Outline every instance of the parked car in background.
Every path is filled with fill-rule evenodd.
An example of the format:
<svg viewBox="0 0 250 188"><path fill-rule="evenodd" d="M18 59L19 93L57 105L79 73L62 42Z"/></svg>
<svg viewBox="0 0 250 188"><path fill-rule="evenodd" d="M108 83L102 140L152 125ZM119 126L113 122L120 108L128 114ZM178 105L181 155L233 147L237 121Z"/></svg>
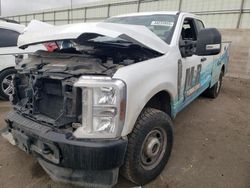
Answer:
<svg viewBox="0 0 250 188"><path fill-rule="evenodd" d="M8 99L11 94L13 93L12 80L13 76L16 72L15 67L21 60L28 57L28 54L36 51L39 49L47 49L42 45L37 45L24 50L18 48L17 45L17 41L20 34L24 31L25 27L24 25L19 24L19 23L12 20L2 19L0 19L0 98L4 99Z"/></svg>
<svg viewBox="0 0 250 188"><path fill-rule="evenodd" d="M18 60L18 59L24 57L21 55L16 55L17 51L19 51L17 45L17 41L18 37L23 30L24 30L25 26L9 20L1 19L0 22L0 54L2 54L0 57L0 97L5 98L3 99L8 99L9 95L13 92L13 88L11 83L12 81L13 74L15 74L15 68L14 68Z"/></svg>

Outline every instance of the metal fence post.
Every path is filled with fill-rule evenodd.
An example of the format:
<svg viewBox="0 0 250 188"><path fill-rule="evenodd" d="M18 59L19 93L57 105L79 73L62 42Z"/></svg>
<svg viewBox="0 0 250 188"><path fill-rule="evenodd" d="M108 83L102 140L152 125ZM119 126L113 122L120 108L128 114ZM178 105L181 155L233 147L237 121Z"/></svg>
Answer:
<svg viewBox="0 0 250 188"><path fill-rule="evenodd" d="M27 20L27 15L25 15L25 25L27 26L28 25Z"/></svg>
<svg viewBox="0 0 250 188"><path fill-rule="evenodd" d="M73 2L72 1L74 0L71 0L70 14L71 16L70 15L71 19L71 22L69 23L73 23Z"/></svg>
<svg viewBox="0 0 250 188"><path fill-rule="evenodd" d="M42 20L44 23L44 12L42 12Z"/></svg>
<svg viewBox="0 0 250 188"><path fill-rule="evenodd" d="M110 4L108 4L107 9L107 18L111 17L110 16Z"/></svg>
<svg viewBox="0 0 250 188"><path fill-rule="evenodd" d="M0 17L2 14L2 4L1 0L0 1Z"/></svg>
<svg viewBox="0 0 250 188"><path fill-rule="evenodd" d="M70 10L68 8L67 13L68 13L67 16L67 21L69 25L70 22Z"/></svg>
<svg viewBox="0 0 250 188"><path fill-rule="evenodd" d="M84 10L84 22L86 22L87 18L86 19L87 13L87 7L85 7Z"/></svg>
<svg viewBox="0 0 250 188"><path fill-rule="evenodd" d="M182 4L182 0L179 0L179 5L178 10L181 11Z"/></svg>
<svg viewBox="0 0 250 188"><path fill-rule="evenodd" d="M56 15L55 11L53 11L54 21L53 19L54 23L53 21L54 25L56 25Z"/></svg>
<svg viewBox="0 0 250 188"><path fill-rule="evenodd" d="M236 28L238 29L240 25L243 11L244 5L245 0L241 0L241 5L239 13L239 15Z"/></svg>
<svg viewBox="0 0 250 188"><path fill-rule="evenodd" d="M137 7L137 12L140 12L140 8L141 0L138 0Z"/></svg>

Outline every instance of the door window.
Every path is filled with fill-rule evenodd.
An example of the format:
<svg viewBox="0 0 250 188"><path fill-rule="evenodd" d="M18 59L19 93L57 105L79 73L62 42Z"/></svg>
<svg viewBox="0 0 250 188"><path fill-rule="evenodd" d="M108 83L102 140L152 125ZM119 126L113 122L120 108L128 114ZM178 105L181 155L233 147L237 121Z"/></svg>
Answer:
<svg viewBox="0 0 250 188"><path fill-rule="evenodd" d="M196 20L196 24L197 30L198 32L203 29L205 28L205 27L202 21L200 20Z"/></svg>
<svg viewBox="0 0 250 188"><path fill-rule="evenodd" d="M196 50L197 32L197 31L194 20L193 18L185 18L184 22L183 22L181 34L179 42L179 47L182 57L189 57L193 55Z"/></svg>
<svg viewBox="0 0 250 188"><path fill-rule="evenodd" d="M190 18L186 18L184 21L182 28L181 37L182 40L189 40L196 41L197 39L197 34L194 22L194 20Z"/></svg>

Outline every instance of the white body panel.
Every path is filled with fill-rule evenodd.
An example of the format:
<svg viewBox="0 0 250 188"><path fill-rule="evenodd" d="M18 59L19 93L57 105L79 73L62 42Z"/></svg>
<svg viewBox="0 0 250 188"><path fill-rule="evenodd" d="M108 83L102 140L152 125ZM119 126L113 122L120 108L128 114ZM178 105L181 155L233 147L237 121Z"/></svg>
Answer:
<svg viewBox="0 0 250 188"><path fill-rule="evenodd" d="M29 46L29 47L25 49L21 49L17 47L3 47L1 48L0 46L0 55L8 55L23 54L27 54L32 53L38 50L46 50L45 46L41 44L37 44L39 45Z"/></svg>
<svg viewBox="0 0 250 188"><path fill-rule="evenodd" d="M39 45L31 46L24 50L20 49L16 46L12 47L0 47L0 72L8 68L11 68L15 67L15 55L20 54L26 54L23 58L27 57L27 54L32 53L38 50L46 50L46 48L42 45L41 44ZM21 33L24 31L25 27L26 26L18 24L5 22L4 21L0 21L0 28L2 29L6 29L14 31Z"/></svg>
<svg viewBox="0 0 250 188"><path fill-rule="evenodd" d="M4 47L0 48L0 72L5 69L10 68L15 66L15 56L11 55L10 54L11 52L19 50L17 49L19 48L15 47L2 48ZM25 26L19 24L9 23L4 21L0 21L0 28L5 29L7 29L19 32L20 33L24 30ZM9 55L2 55L4 54L8 54Z"/></svg>
<svg viewBox="0 0 250 188"><path fill-rule="evenodd" d="M95 34L107 36L112 38L116 38L118 37L129 40L132 38L132 42L154 50L160 53L166 53L168 49L168 45L162 40L152 32L144 26L107 23L86 23L74 24L59 26L53 26L46 24L42 24L37 30L38 21L35 20L30 23L23 34L19 36L18 42L18 46L21 47L33 44L49 41L54 41L68 39L76 39L80 36L84 34Z"/></svg>
<svg viewBox="0 0 250 188"><path fill-rule="evenodd" d="M8 68L15 67L15 56L11 55L1 55L0 58L0 73L3 69L4 70Z"/></svg>
<svg viewBox="0 0 250 188"><path fill-rule="evenodd" d="M5 69L15 67L15 55L20 54L18 55L23 54L25 59L26 57L27 59L28 54L32 53L38 50L46 50L46 49L43 45L39 44L40 45L31 46L24 50L20 49L17 47L8 47L0 48L0 72Z"/></svg>
<svg viewBox="0 0 250 188"><path fill-rule="evenodd" d="M20 33L24 30L25 26L23 25L13 23L9 23L4 21L0 21L0 28L7 29L19 32Z"/></svg>
<svg viewBox="0 0 250 188"><path fill-rule="evenodd" d="M125 136L131 132L138 117L144 107L149 100L156 94L160 91L167 91L171 96L171 100L174 101L177 94L177 60L178 54L173 47L169 52L169 53L160 57L121 68L115 73L114 78L118 78L122 80L126 83L127 87L127 102L126 117L123 131L122 132L122 136Z"/></svg>

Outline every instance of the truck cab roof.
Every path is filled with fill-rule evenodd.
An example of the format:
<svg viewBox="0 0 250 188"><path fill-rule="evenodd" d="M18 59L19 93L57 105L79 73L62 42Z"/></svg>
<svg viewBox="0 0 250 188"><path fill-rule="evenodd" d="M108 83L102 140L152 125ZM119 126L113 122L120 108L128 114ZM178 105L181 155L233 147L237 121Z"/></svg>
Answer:
<svg viewBox="0 0 250 188"><path fill-rule="evenodd" d="M195 18L199 16L196 15L191 13L178 11L152 11L148 12L144 12L132 13L125 14L114 16L111 17L126 17L135 16L139 16L154 15L159 14L174 15L189 15L191 17L195 17Z"/></svg>
<svg viewBox="0 0 250 188"><path fill-rule="evenodd" d="M172 15L176 15L181 12L177 11L152 11L150 12L143 12L133 13L125 14L114 16L112 17L123 17L138 16L144 16L148 15L163 14Z"/></svg>
<svg viewBox="0 0 250 188"><path fill-rule="evenodd" d="M157 15L161 14L162 15L175 15L184 16L192 18L195 18L200 20L202 19L198 16L194 14L186 12L174 11L153 11L149 12L142 12L134 13L124 14L110 17L112 18L116 18L129 17L142 16Z"/></svg>

